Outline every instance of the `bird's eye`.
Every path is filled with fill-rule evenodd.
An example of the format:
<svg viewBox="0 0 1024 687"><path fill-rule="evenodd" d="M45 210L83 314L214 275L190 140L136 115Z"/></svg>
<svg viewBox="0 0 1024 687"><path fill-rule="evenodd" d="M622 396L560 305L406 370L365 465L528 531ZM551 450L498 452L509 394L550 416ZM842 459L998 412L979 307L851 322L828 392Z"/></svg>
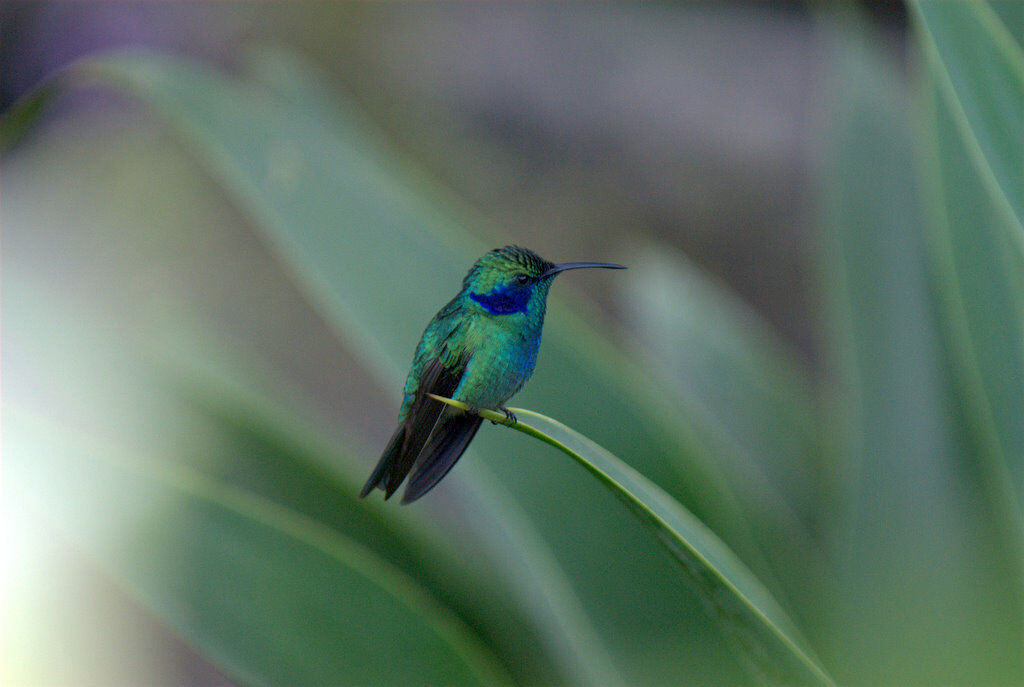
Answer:
<svg viewBox="0 0 1024 687"><path fill-rule="evenodd" d="M528 275L520 273L515 276L515 280L518 284L523 285L527 284L529 280Z"/></svg>

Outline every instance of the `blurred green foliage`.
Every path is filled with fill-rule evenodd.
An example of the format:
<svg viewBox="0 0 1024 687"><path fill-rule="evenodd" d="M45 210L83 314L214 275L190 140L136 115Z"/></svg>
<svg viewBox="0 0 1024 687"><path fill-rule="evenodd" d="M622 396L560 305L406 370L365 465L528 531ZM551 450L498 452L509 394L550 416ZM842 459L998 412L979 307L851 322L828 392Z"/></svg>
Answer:
<svg viewBox="0 0 1024 687"><path fill-rule="evenodd" d="M166 681L166 643L131 650L133 627L90 606L59 568L69 554L130 602L134 615L160 626L217 674L242 684L737 684L829 680L824 674L777 673L736 648L736 627L756 628L737 645L758 651L761 626L720 611L744 597L783 633L778 665L820 666L840 685L1009 685L1024 682L1024 231L1022 227L1023 13L1018 3L930 2L911 5L916 59L909 100L897 67L849 10L819 10L820 81L812 124L818 219L813 234L822 372L814 375L765 322L690 262L656 244L622 245L630 270L616 283L629 333L556 289L536 377L515 402L554 417L582 433L580 453L613 454L601 474L641 495L631 508L549 447L499 428L486 429L437 493L410 508L355 498L389 428L377 411L397 405L400 381L421 328L480 253L502 242L497 231L412 167L315 66L284 50L254 46L232 71L184 58L141 52L96 56L57 73L3 119L3 439L6 560L3 680L11 685ZM120 96L106 107L69 109L39 126L46 103L87 87ZM684 573L693 552L718 552Z"/></svg>

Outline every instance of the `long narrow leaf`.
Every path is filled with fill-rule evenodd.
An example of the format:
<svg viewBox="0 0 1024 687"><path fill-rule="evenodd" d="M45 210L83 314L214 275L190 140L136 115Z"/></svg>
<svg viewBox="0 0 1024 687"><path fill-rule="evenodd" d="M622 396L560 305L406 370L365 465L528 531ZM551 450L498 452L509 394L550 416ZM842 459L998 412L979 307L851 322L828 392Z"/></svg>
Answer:
<svg viewBox="0 0 1024 687"><path fill-rule="evenodd" d="M996 209L1013 218L1012 245L1019 251L1024 249L1024 156L1020 153L1024 137L1024 52L1018 42L1024 25L1006 26L987 1L975 2L910 2L910 7L918 21L916 35L922 44L943 103L951 118L951 133L960 139L980 181L983 193L987 193ZM1006 3L1018 5L1016 15L1021 20L1019 3Z"/></svg>
<svg viewBox="0 0 1024 687"><path fill-rule="evenodd" d="M636 253L636 267L624 277L628 313L640 348L638 355L663 370L664 394L673 406L682 407L716 452L747 509L758 523L763 549L771 555L773 578L760 577L770 588L783 590L780 598L804 603L800 610L810 616L820 609L820 598L813 592L829 576L824 558L812 535L821 504L830 500L819 462L810 380L794 354L755 312L683 257L662 246L649 246Z"/></svg>
<svg viewBox="0 0 1024 687"><path fill-rule="evenodd" d="M115 574L130 592L191 641L223 670L251 684L511 684L491 652L471 633L402 574L360 546L304 516L184 466L128 455L17 409L5 408L5 469L17 488L32 497L33 506Z"/></svg>
<svg viewBox="0 0 1024 687"><path fill-rule="evenodd" d="M948 275L930 265L930 218L915 156L914 137L919 124L911 115L898 67L871 48L869 31L853 32L845 25L823 27L822 37L830 68L823 80L832 85L819 114L818 175L822 187L820 274L825 310L823 341L828 341L827 370L828 449L840 484L832 521L824 532L839 578L820 650L841 683L880 685L933 684L1016 684L1022 677L1020 582L1006 565L1012 554L991 518L990 495L978 479L970 436L986 428L958 416L964 400L950 384L949 349L935 296L948 288ZM955 249L970 263L982 281L1001 272L999 258L980 237ZM1009 305L1003 294L997 308ZM1002 310L995 318L1013 318Z"/></svg>
<svg viewBox="0 0 1024 687"><path fill-rule="evenodd" d="M1024 56L985 2L972 3L915 3L919 40L925 53L923 61L921 155L939 296L950 341L949 352L961 391L959 398L975 431L976 452L996 503L1004 500L1002 520L1018 522L1009 529L1012 545L1024 556L1020 513L1024 508L1024 327L1024 254L1016 253L1024 239L1020 208L1015 216L1000 209L1001 202L1024 203ZM1003 193L994 193L993 182Z"/></svg>
<svg viewBox="0 0 1024 687"><path fill-rule="evenodd" d="M511 410L517 419L512 428L545 442L571 457L591 473L645 523L679 563L723 631L741 649L755 671L772 681L782 684L833 685L832 681L814 658L799 632L770 594L733 553L699 520L661 489L603 448L563 424L536 412L516 408ZM505 415L484 409L480 414L491 422L505 423ZM467 411L469 407L457 401L432 395L435 399Z"/></svg>

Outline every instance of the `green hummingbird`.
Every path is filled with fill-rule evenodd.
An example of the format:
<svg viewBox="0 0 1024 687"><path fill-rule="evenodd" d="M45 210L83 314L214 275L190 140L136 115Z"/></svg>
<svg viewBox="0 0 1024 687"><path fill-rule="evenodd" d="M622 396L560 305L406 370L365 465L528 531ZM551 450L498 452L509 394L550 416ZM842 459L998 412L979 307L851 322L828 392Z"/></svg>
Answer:
<svg viewBox="0 0 1024 687"><path fill-rule="evenodd" d="M443 478L467 448L483 420L475 411L465 412L430 398L427 393L459 400L473 409L497 409L504 413L509 424L515 423L515 416L502 405L521 388L534 371L549 291L553 278L563 271L581 268L625 269L622 265L587 262L552 264L526 248L508 246L492 250L476 261L464 279L461 291L437 313L427 326L416 349L398 417L399 425L360 494L363 498L376 487L383 489L387 500L411 472L401 503L409 503L423 496Z"/></svg>

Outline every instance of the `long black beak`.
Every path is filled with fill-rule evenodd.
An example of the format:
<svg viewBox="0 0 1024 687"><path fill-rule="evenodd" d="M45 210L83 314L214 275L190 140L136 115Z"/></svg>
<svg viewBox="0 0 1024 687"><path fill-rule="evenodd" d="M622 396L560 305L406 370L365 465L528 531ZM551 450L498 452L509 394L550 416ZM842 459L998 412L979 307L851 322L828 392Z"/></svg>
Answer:
<svg viewBox="0 0 1024 687"><path fill-rule="evenodd" d="M572 263L565 263L557 265L548 270L540 276L541 279L553 276L563 271L582 268L596 268L619 269L626 269L626 267L618 264L587 262L574 262Z"/></svg>

